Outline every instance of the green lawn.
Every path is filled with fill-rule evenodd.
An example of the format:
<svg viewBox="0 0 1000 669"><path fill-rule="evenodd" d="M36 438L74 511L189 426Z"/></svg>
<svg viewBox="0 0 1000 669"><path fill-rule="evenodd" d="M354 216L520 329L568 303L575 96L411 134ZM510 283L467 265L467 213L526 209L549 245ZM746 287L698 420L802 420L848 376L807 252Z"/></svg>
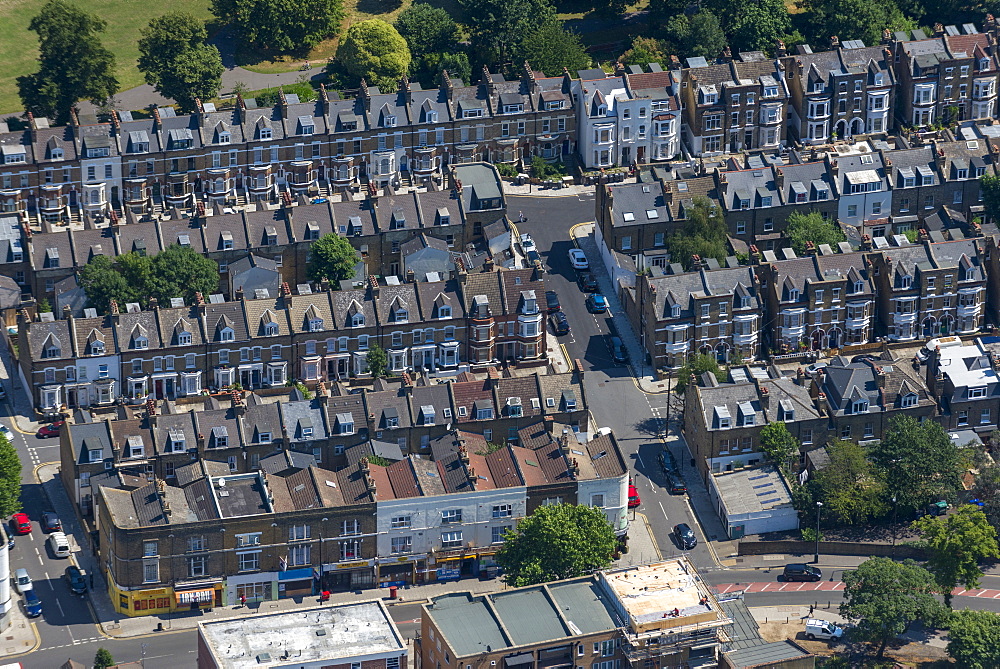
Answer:
<svg viewBox="0 0 1000 669"><path fill-rule="evenodd" d="M103 36L103 43L116 55L121 89L125 90L144 83L141 73L136 69L137 43L140 29L146 26L151 18L172 11L185 11L202 18L209 18L209 0L173 0L168 3L145 0L74 0L85 11L98 15L108 22L108 27ZM7 114L22 111L16 88L16 77L34 71L37 67L37 36L27 28L46 0L0 0L0 64L0 113Z"/></svg>

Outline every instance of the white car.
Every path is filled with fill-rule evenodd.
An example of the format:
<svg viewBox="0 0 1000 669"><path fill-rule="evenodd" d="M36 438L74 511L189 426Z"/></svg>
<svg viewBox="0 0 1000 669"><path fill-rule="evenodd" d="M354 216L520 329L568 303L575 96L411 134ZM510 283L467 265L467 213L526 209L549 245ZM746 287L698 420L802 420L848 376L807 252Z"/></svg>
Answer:
<svg viewBox="0 0 1000 669"><path fill-rule="evenodd" d="M16 588L19 594L23 594L29 590L33 590L33 583L26 569L20 568L15 571L14 582Z"/></svg>
<svg viewBox="0 0 1000 669"><path fill-rule="evenodd" d="M534 242L531 236L527 234L522 234L520 237L520 242L523 249L526 255L529 251L533 251L537 250Z"/></svg>
<svg viewBox="0 0 1000 669"><path fill-rule="evenodd" d="M13 440L13 433L11 429L6 425L0 424L0 433L4 436L9 440Z"/></svg>
<svg viewBox="0 0 1000 669"><path fill-rule="evenodd" d="M832 640L838 640L843 636L844 632L842 628L831 622L819 619L808 619L806 625L806 637L811 640L819 639Z"/></svg>
<svg viewBox="0 0 1000 669"><path fill-rule="evenodd" d="M589 269L589 262L585 254L581 249L574 248L569 250L569 259L573 268L579 270L585 270Z"/></svg>

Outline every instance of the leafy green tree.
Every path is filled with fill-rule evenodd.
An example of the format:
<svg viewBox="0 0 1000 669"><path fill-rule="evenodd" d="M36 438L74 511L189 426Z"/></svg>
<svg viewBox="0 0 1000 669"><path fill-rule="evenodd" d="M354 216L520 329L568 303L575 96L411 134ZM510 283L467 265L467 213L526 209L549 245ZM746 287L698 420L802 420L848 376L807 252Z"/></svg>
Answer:
<svg viewBox="0 0 1000 669"><path fill-rule="evenodd" d="M990 611L977 611L967 609L952 613L949 623L947 654L963 669L991 669L1000 666L1000 615Z"/></svg>
<svg viewBox="0 0 1000 669"><path fill-rule="evenodd" d="M771 463L783 470L789 470L791 460L799 453L799 443L789 431L784 421L775 421L767 424L761 429L759 438L762 450Z"/></svg>
<svg viewBox="0 0 1000 669"><path fill-rule="evenodd" d="M106 22L63 0L49 0L31 21L28 27L39 36L39 68L37 72L17 77L18 92L25 109L41 117L54 117L58 123L66 123L70 116L70 111L80 99L87 99L99 104L119 91L119 83L115 74L115 56L102 45L99 36L106 29Z"/></svg>
<svg viewBox="0 0 1000 669"><path fill-rule="evenodd" d="M382 346L376 342L372 344L366 356L366 362L372 378L377 378L383 376L388 366L388 357L386 352Z"/></svg>
<svg viewBox="0 0 1000 669"><path fill-rule="evenodd" d="M980 178L981 193L984 204L985 212L989 219L995 222L1000 221L1000 176L995 176L987 174Z"/></svg>
<svg viewBox="0 0 1000 669"><path fill-rule="evenodd" d="M804 255L806 251L806 242L811 241L817 247L822 244L829 244L833 246L846 239L845 235L835 222L825 220L819 212L813 211L807 213L793 212L787 217L787 236L790 238L793 250L799 255Z"/></svg>
<svg viewBox="0 0 1000 669"><path fill-rule="evenodd" d="M877 658L882 659L887 644L908 629L911 624L921 620L933 625L943 620L946 616L945 609L934 596L936 588L933 577L929 572L911 560L899 563L888 558L876 557L863 562L856 570L843 572L844 590L844 600L840 607L840 614L856 623L852 633L858 640L871 644L877 648Z"/></svg>
<svg viewBox="0 0 1000 669"><path fill-rule="evenodd" d="M827 448L830 460L828 465L816 473L812 483L816 497L824 503L824 514L843 524L862 524L872 518L883 516L888 509L884 483L868 458L868 453L865 447L848 440L839 440L831 443Z"/></svg>
<svg viewBox="0 0 1000 669"><path fill-rule="evenodd" d="M727 26L727 33L734 52L755 51L771 51L777 40L790 30L791 24L788 13L782 0L752 0L741 5L741 9Z"/></svg>
<svg viewBox="0 0 1000 669"><path fill-rule="evenodd" d="M418 56L434 53L444 53L452 50L459 40L459 27L446 10L418 1L399 14L394 24L395 28L406 41L412 54Z"/></svg>
<svg viewBox="0 0 1000 669"><path fill-rule="evenodd" d="M692 375L698 379L706 372L711 372L718 377L721 375L721 369L716 358L712 355L699 353L692 357L681 367L677 373L675 389L678 394L684 393Z"/></svg>
<svg viewBox="0 0 1000 669"><path fill-rule="evenodd" d="M138 69L144 73L146 82L151 85L161 94L178 102L185 111L193 111L195 98L206 100L217 96L221 86L221 77L224 69L221 57L217 48L206 43L207 33L203 22L188 14L177 12L153 18L147 27L142 29L138 44L139 50Z"/></svg>
<svg viewBox="0 0 1000 669"><path fill-rule="evenodd" d="M874 446L871 452L871 460L881 472L886 484L886 496L895 497L900 508L915 510L932 500L952 495L961 485L962 460L957 448L937 421L927 420L922 423L909 416L901 416L892 419L881 441Z"/></svg>
<svg viewBox="0 0 1000 669"><path fill-rule="evenodd" d="M101 255L96 255L81 269L78 279L79 284L86 294L88 305L96 309L101 313L108 313L110 309L110 301L113 299L123 304L137 299L139 295L134 286L130 286L123 275L116 270L114 261L109 256Z"/></svg>
<svg viewBox="0 0 1000 669"><path fill-rule="evenodd" d="M94 664L94 669L107 669L115 665L114 659L110 651L102 647L98 649L95 655Z"/></svg>
<svg viewBox="0 0 1000 669"><path fill-rule="evenodd" d="M359 260L358 254L347 239L332 233L323 236L312 244L307 265L307 274L309 278L315 281L326 279L332 282L338 282L354 276L354 269Z"/></svg>
<svg viewBox="0 0 1000 669"><path fill-rule="evenodd" d="M0 516L6 517L21 510L21 476L22 466L16 450L13 444L4 434L0 434Z"/></svg>
<svg viewBox="0 0 1000 669"><path fill-rule="evenodd" d="M619 61L626 65L644 65L650 63L657 63L664 67L668 66L669 55L666 51L664 43L657 39L640 35L635 37L632 42L631 47L620 56Z"/></svg>
<svg viewBox="0 0 1000 669"><path fill-rule="evenodd" d="M536 29L526 34L513 51L514 62L522 63L526 60L533 69L542 71L548 76L556 76L562 74L564 67L572 71L589 68L591 60L584 47L578 34L565 29L563 22L555 18L551 18Z"/></svg>
<svg viewBox="0 0 1000 669"><path fill-rule="evenodd" d="M927 568L934 576L946 605L951 607L952 591L960 584L969 589L977 588L983 573L979 566L979 560L1000 557L1000 548L997 543L997 532L989 523L984 512L978 506L969 504L959 507L954 513L938 517L926 516L916 521L913 526L921 536L920 544L929 552Z"/></svg>
<svg viewBox="0 0 1000 669"><path fill-rule="evenodd" d="M870 45L881 43L883 29L900 30L916 27L915 23L902 13L894 0L882 0L878 2L871 2L867 0L799 0L798 6L805 11L809 34L815 45L827 45L831 36L837 36L842 42L846 40L861 40Z"/></svg>
<svg viewBox="0 0 1000 669"><path fill-rule="evenodd" d="M508 62L512 51L521 43L525 36L534 33L551 21L556 13L549 0L458 0L467 17L466 22L469 29L474 53L484 64L491 65ZM533 67L542 67L533 62Z"/></svg>
<svg viewBox="0 0 1000 669"><path fill-rule="evenodd" d="M680 13L669 20L665 29L665 34L668 42L674 45L677 52L687 57L697 57L714 58L723 52L727 43L726 35L717 16L707 9L703 9L692 15Z"/></svg>
<svg viewBox="0 0 1000 669"><path fill-rule="evenodd" d="M610 566L617 542L614 530L600 508L573 504L556 504L539 507L529 516L518 521L516 528L506 533L503 545L497 553L495 560L503 569L505 582L518 587L575 577Z"/></svg>
<svg viewBox="0 0 1000 669"><path fill-rule="evenodd" d="M697 255L703 258L715 258L721 262L725 260L728 248L728 228L720 208L704 197L697 197L690 210L686 211L686 222L682 231L673 234L667 239L666 247L672 262L680 263L686 270L690 270L693 256Z"/></svg>
<svg viewBox="0 0 1000 669"><path fill-rule="evenodd" d="M414 59L411 63L411 77L415 79L425 88L433 88L439 85L442 71L447 71L450 78L458 78L467 84L471 82L471 66L468 56L465 52L459 51L455 52L430 53Z"/></svg>
<svg viewBox="0 0 1000 669"><path fill-rule="evenodd" d="M237 30L241 38L260 50L281 53L305 53L324 39L334 36L339 30L344 15L342 0L211 0L212 13L223 23L231 23Z"/></svg>
<svg viewBox="0 0 1000 669"><path fill-rule="evenodd" d="M350 25L343 40L338 48L335 60L331 65L358 79L363 78L387 92L393 91L398 87L400 78L408 73L411 60L411 54L406 41L392 25L380 19L371 19Z"/></svg>
<svg viewBox="0 0 1000 669"><path fill-rule="evenodd" d="M217 291L219 284L219 269L216 263L189 247L172 244L151 259L151 279L148 294L157 298L161 305L169 304L169 298L182 297L188 305L194 303L196 293L207 295Z"/></svg>
<svg viewBox="0 0 1000 669"><path fill-rule="evenodd" d="M650 0L648 7L649 24L652 28L657 29L665 27L671 19L679 15L684 14L690 4L689 0Z"/></svg>

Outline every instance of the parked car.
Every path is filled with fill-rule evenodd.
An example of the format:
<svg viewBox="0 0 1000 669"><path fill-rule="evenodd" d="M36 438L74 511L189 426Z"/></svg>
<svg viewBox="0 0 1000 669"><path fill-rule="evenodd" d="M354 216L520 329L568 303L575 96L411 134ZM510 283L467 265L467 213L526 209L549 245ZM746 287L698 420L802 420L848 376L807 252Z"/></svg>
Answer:
<svg viewBox="0 0 1000 669"><path fill-rule="evenodd" d="M62 529L61 522L57 515L54 512L48 511L42 514L42 519L41 523L43 532L49 533L63 530Z"/></svg>
<svg viewBox="0 0 1000 669"><path fill-rule="evenodd" d="M611 353L613 361L619 363L627 363L629 359L627 350L624 345L620 337L616 336L610 336L608 339L608 347Z"/></svg>
<svg viewBox="0 0 1000 669"><path fill-rule="evenodd" d="M82 570L78 567L74 565L69 565L64 572L64 578L65 578L71 591L76 594L84 594L87 590L87 583Z"/></svg>
<svg viewBox="0 0 1000 669"><path fill-rule="evenodd" d="M13 433L11 429L6 425L0 424L0 433L8 439L8 441L11 441L13 437Z"/></svg>
<svg viewBox="0 0 1000 669"><path fill-rule="evenodd" d="M658 460L662 471L666 474L674 473L678 471L677 464L671 452L665 448L660 451L658 456Z"/></svg>
<svg viewBox="0 0 1000 669"><path fill-rule="evenodd" d="M597 314L602 313L606 313L608 309L607 301L605 297L599 293L590 293L585 301L588 312Z"/></svg>
<svg viewBox="0 0 1000 669"><path fill-rule="evenodd" d="M778 581L789 581L815 582L822 579L822 572L819 568L803 563L793 563L791 564L786 564L782 572L778 577Z"/></svg>
<svg viewBox="0 0 1000 669"><path fill-rule="evenodd" d="M560 311L561 309L560 301L556 292L551 290L545 291L546 306L549 313Z"/></svg>
<svg viewBox="0 0 1000 669"><path fill-rule="evenodd" d="M635 486L630 482L628 486L628 508L633 509L639 507L641 503L641 500L638 492Z"/></svg>
<svg viewBox="0 0 1000 669"><path fill-rule="evenodd" d="M681 523L674 526L673 530L673 534L678 546L682 550L686 550L693 549L697 544L697 539L692 529L685 523Z"/></svg>
<svg viewBox="0 0 1000 669"><path fill-rule="evenodd" d="M571 264L574 269L581 270L585 270L589 269L589 262L585 254L581 249L575 248L569 250L568 256Z"/></svg>
<svg viewBox="0 0 1000 669"><path fill-rule="evenodd" d="M670 472L667 476L667 489L670 494L677 495L687 494L686 484L680 474L676 472Z"/></svg>
<svg viewBox="0 0 1000 669"><path fill-rule="evenodd" d="M36 435L38 438L50 438L59 436L61 427L65 424L65 421L56 421L56 422L44 425L40 427Z"/></svg>
<svg viewBox="0 0 1000 669"><path fill-rule="evenodd" d="M808 639L813 640L817 639L832 640L838 640L843 636L844 632L842 628L831 622L819 619L807 619L805 634Z"/></svg>
<svg viewBox="0 0 1000 669"><path fill-rule="evenodd" d="M60 530L49 535L48 545L54 557L59 558L68 558L71 552L71 548L67 536Z"/></svg>
<svg viewBox="0 0 1000 669"><path fill-rule="evenodd" d="M561 311L557 311L549 316L549 320L555 334L559 336L565 335L570 332L570 327L565 313Z"/></svg>
<svg viewBox="0 0 1000 669"><path fill-rule="evenodd" d="M587 293L598 292L600 289L599 284L595 277L590 272L581 272L578 276L577 281L578 285L583 292L589 292Z"/></svg>
<svg viewBox="0 0 1000 669"><path fill-rule="evenodd" d="M19 512L12 515L10 523L15 534L23 535L31 533L32 529L30 518L24 512Z"/></svg>
<svg viewBox="0 0 1000 669"><path fill-rule="evenodd" d="M30 618L35 618L42 615L42 604L37 594L32 590L28 590L24 595L25 613Z"/></svg>
<svg viewBox="0 0 1000 669"><path fill-rule="evenodd" d="M540 269L542 268L542 261L540 256L536 250L531 250L526 252L526 256L529 267Z"/></svg>
<svg viewBox="0 0 1000 669"><path fill-rule="evenodd" d="M809 378L815 377L818 373L823 372L825 373L825 370L828 364L824 362L816 362L809 365L805 368L805 373Z"/></svg>
<svg viewBox="0 0 1000 669"><path fill-rule="evenodd" d="M521 246L525 253L532 251L537 251L536 246L532 237L528 234L520 234L520 240Z"/></svg>
<svg viewBox="0 0 1000 669"><path fill-rule="evenodd" d="M18 593L22 594L33 589L33 583L26 569L24 568L18 568L15 572L13 580L16 589Z"/></svg>

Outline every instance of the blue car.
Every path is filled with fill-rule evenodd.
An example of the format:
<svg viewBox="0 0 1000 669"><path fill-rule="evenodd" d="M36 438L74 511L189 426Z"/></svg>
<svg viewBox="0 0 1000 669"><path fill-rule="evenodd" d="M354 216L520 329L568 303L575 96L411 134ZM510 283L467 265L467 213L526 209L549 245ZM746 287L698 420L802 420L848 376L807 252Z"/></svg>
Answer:
<svg viewBox="0 0 1000 669"><path fill-rule="evenodd" d="M25 609L26 613L29 618L35 618L41 616L42 612L42 603L35 591L33 589L25 592L24 597Z"/></svg>
<svg viewBox="0 0 1000 669"><path fill-rule="evenodd" d="M586 300L586 306L589 312L594 313L604 313L608 311L607 299L599 293L591 293Z"/></svg>

